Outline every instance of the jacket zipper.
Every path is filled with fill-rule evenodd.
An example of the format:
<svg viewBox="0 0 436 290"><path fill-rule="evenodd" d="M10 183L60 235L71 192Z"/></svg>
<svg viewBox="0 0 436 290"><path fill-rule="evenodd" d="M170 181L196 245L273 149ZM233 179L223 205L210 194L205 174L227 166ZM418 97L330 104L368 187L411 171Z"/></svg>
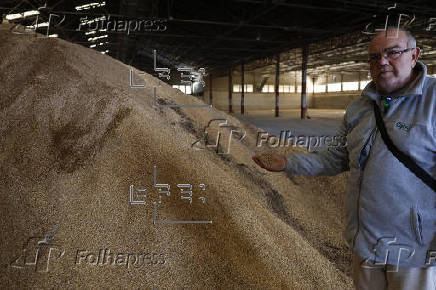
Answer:
<svg viewBox="0 0 436 290"><path fill-rule="evenodd" d="M359 178L359 189L357 203L357 229L353 239L352 250L353 250L356 243L356 241L360 228L360 204L361 188L363 172L362 168L360 166L360 162L358 162L359 164L359 169L360 173ZM375 140L375 139L377 135L378 129L379 128L375 127L370 134L368 142L366 142L360 150L359 153L359 160L360 158L360 152L367 146L371 139L373 134L375 134L375 136L371 144L371 148ZM369 158L369 155L366 157Z"/></svg>
<svg viewBox="0 0 436 290"><path fill-rule="evenodd" d="M353 250L356 242L356 241L360 228L360 205L361 187L362 181L363 171L360 166L360 162L359 165L360 172L359 181L359 190L357 204L357 230L354 236L352 248ZM375 133L374 140L372 141L371 148L375 141L378 131L377 125L374 126L376 127L372 130L376 132ZM383 106L382 105L381 97L378 102L379 106ZM387 111L388 110L384 109L383 116L386 115ZM364 143L366 144L361 148L361 150L365 147L366 147L368 143ZM391 103L396 100L396 98L392 98ZM373 132L371 132L370 137L371 139L371 136ZM366 158L369 158L369 154L368 157ZM360 159L360 154L359 157Z"/></svg>
<svg viewBox="0 0 436 290"><path fill-rule="evenodd" d="M357 229L353 239L352 251L353 250L356 244L356 240L360 229L360 196L361 190L362 172L363 172L360 168L359 185L359 190L357 202Z"/></svg>

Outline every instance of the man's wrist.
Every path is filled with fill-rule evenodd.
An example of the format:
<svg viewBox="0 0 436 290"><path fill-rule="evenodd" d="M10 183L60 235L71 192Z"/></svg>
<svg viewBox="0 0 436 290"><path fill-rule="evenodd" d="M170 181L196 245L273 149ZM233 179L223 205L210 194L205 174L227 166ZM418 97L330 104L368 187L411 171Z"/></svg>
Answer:
<svg viewBox="0 0 436 290"><path fill-rule="evenodd" d="M291 159L290 157L285 157L285 166L284 171L289 174L294 175L292 171L293 171Z"/></svg>

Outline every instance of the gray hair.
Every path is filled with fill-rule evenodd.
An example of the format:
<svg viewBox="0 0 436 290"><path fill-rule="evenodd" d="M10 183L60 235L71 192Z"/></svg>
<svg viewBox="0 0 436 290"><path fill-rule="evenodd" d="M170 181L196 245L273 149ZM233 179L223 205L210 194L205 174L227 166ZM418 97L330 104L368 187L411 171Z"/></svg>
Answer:
<svg viewBox="0 0 436 290"><path fill-rule="evenodd" d="M403 27L390 26L386 28L386 31L390 30L394 30L403 31L405 34L407 38L407 47L410 48L415 48L416 46L416 40L414 36L413 36L411 32Z"/></svg>
<svg viewBox="0 0 436 290"><path fill-rule="evenodd" d="M416 40L410 31L406 30L403 30L405 33L407 37L407 43L409 48L415 48L416 46Z"/></svg>

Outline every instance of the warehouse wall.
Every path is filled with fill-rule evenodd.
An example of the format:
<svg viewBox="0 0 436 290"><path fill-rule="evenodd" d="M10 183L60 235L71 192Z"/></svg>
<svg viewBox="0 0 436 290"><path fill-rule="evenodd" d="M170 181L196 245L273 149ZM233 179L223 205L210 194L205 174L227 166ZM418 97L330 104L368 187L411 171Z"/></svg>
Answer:
<svg viewBox="0 0 436 290"><path fill-rule="evenodd" d="M349 104L360 96L361 91L331 92L323 92L313 93L312 80L308 78L307 104L309 108L332 109L345 109ZM245 111L256 110L274 110L275 106L275 93L249 92L244 93ZM229 105L229 100L228 77L212 78L212 86L213 106L220 110L228 111ZM279 92L279 102L281 110L292 109L299 109L301 105L301 93L289 93ZM243 81L247 84L257 85L263 78L253 73L246 73ZM234 112L240 112L240 103L241 93L232 92L232 104ZM204 98L207 103L210 103L210 83L207 79ZM295 80L285 79L280 76L281 83L291 84L301 90L301 84L295 84ZM315 85L321 86L325 86L325 78L320 77L315 80ZM241 80L239 74L232 76L233 84L240 84ZM352 76L343 76L343 81L345 82L354 80ZM274 76L267 81L266 85L274 85Z"/></svg>
<svg viewBox="0 0 436 290"><path fill-rule="evenodd" d="M322 93L318 93L313 96L311 108L330 109L344 109L353 101L360 97L360 90L355 92L342 92Z"/></svg>
<svg viewBox="0 0 436 290"><path fill-rule="evenodd" d="M275 107L275 93L244 93L244 102L245 110L264 110L269 109L273 110ZM301 104L301 94L297 93L280 93L279 97L280 109L293 109L300 108ZM229 97L228 90L224 91L217 91L213 90L213 106L219 109L219 110L228 111L229 103ZM233 93L232 98L232 104L234 112L240 112L241 93ZM311 106L312 98L311 94L307 94L307 103L310 108ZM209 94L206 95L206 100L209 100Z"/></svg>
<svg viewBox="0 0 436 290"><path fill-rule="evenodd" d="M244 92L244 101L245 111L256 110L265 110L269 109L274 110L275 106L275 93L249 92ZM229 98L228 77L212 78L212 92L213 106L220 110L228 111L229 105ZM280 92L279 97L280 109L298 109L301 105L301 93L288 93ZM257 85L261 82L262 77L253 73L246 73L244 76L244 80L245 84L250 84ZM232 104L234 112L240 112L241 93L237 92L232 92ZM207 103L210 103L210 83L207 79L204 98ZM308 92L306 102L310 108L312 105L312 93ZM239 75L232 76L233 84L240 84L241 80ZM274 85L275 81L273 76L266 83L266 85ZM281 77L282 82L290 85L290 81ZM296 85L293 82L292 85ZM297 86L301 86L299 83Z"/></svg>

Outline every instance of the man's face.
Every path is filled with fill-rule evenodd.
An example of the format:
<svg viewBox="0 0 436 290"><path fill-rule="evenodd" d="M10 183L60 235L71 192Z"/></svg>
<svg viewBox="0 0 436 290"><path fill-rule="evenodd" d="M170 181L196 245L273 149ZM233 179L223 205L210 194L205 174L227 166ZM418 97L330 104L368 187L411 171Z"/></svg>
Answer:
<svg viewBox="0 0 436 290"><path fill-rule="evenodd" d="M370 45L369 52L370 55L379 53L383 56L378 60L374 60L370 62L370 70L372 79L376 83L377 89L380 93L388 94L404 87L412 80L412 70L416 63L419 53L419 48L414 49L398 55L398 58L394 59L385 58L382 52L389 51L401 51L407 48L407 36L404 31L398 31L398 37L397 34L397 30L389 30L382 32L373 38Z"/></svg>

